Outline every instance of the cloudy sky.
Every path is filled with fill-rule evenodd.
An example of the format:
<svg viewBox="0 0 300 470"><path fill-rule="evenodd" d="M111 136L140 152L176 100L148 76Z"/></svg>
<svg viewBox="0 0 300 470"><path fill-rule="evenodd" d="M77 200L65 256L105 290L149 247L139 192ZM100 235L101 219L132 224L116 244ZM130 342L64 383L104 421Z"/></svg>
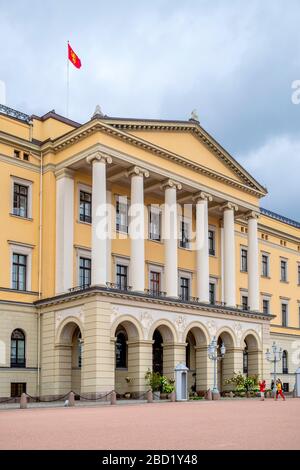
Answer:
<svg viewBox="0 0 300 470"><path fill-rule="evenodd" d="M300 104L292 104L292 82L300 79L300 2L296 0L257 1L233 0L150 0L116 0L109 2L102 0L12 0L0 0L0 79L6 82L6 105L30 113L41 114L53 109L62 114L66 112L66 45L68 40L83 62L80 71L70 65L70 117L80 122L87 122L98 103L105 113L112 116L172 119L188 119L193 108L197 108L201 125L208 131L269 190L270 195L262 201L261 205L300 221Z"/></svg>

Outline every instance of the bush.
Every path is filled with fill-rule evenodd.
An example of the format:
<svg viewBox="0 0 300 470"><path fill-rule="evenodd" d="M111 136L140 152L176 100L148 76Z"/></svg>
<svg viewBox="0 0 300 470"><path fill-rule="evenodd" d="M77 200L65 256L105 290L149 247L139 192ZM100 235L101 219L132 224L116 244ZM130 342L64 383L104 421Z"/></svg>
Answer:
<svg viewBox="0 0 300 470"><path fill-rule="evenodd" d="M157 391L168 394L172 393L175 389L174 385L174 381L163 375L162 375L158 372L152 372L149 368L144 378L147 380L148 387L149 386L153 392Z"/></svg>
<svg viewBox="0 0 300 470"><path fill-rule="evenodd" d="M235 390L233 391L246 391L254 390L256 387L258 383L258 378L256 375L252 376L246 376L241 373L234 373L234 376L229 379L225 379L225 385L231 385L231 384L235 385Z"/></svg>

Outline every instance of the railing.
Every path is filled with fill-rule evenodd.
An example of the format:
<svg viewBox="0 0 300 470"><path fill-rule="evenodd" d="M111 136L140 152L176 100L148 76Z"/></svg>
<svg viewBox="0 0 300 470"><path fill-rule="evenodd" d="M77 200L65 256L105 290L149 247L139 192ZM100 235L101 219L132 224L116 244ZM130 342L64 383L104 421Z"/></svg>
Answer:
<svg viewBox="0 0 300 470"><path fill-rule="evenodd" d="M1 113L26 122L28 123L30 120L30 116L26 114L16 110L12 108L10 108L2 104L0 104L0 113Z"/></svg>
<svg viewBox="0 0 300 470"><path fill-rule="evenodd" d="M108 288L117 290L122 291L130 291L132 290L132 286L127 286L129 285L123 286L116 283L113 283L107 282L106 285Z"/></svg>
<svg viewBox="0 0 300 470"><path fill-rule="evenodd" d="M162 291L158 291L150 289L145 289L145 294L149 295L149 296L157 298L166 297L166 292Z"/></svg>
<svg viewBox="0 0 300 470"><path fill-rule="evenodd" d="M69 289L69 292L75 292L85 290L91 287L91 284L85 284L83 285L76 286L74 287Z"/></svg>

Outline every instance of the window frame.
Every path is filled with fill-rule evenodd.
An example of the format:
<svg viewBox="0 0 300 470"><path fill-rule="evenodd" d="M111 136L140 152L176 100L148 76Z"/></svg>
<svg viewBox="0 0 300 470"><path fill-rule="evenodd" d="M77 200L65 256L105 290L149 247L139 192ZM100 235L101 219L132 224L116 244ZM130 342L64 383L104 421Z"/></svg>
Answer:
<svg viewBox="0 0 300 470"><path fill-rule="evenodd" d="M91 225L92 223L92 215L93 217L92 210L92 196L93 198L92 192L92 188L89 186L81 184L79 184L78 187L78 222L81 223ZM90 214L88 217L88 215L84 213L83 216L84 220L81 219L81 193L85 194L90 195ZM84 201L84 204L87 204L89 201ZM91 220L85 220L89 218Z"/></svg>
<svg viewBox="0 0 300 470"><path fill-rule="evenodd" d="M129 284L129 266L121 262L117 262L116 264L115 271L115 282L118 289L124 291L128 290ZM118 277L121 276L121 279L126 279L126 284L123 289L122 284L121 282L121 285L118 281ZM125 274L119 273L118 272L118 267L123 268L125 268L126 271Z"/></svg>
<svg viewBox="0 0 300 470"><path fill-rule="evenodd" d="M127 370L128 368L128 344L127 346L128 339L127 334L125 330L120 330L116 332L115 352L115 369L122 370ZM123 354L123 358L122 365L118 365L117 360L117 352L118 336L121 335L124 337L123 344L125 347L125 354Z"/></svg>
<svg viewBox="0 0 300 470"><path fill-rule="evenodd" d="M209 256L216 256L216 231L215 227L208 226L208 244ZM212 247L211 249L210 242L212 239ZM210 233L214 234L213 235L210 239Z"/></svg>
<svg viewBox="0 0 300 470"><path fill-rule="evenodd" d="M20 178L15 176L11 176L11 208L10 213L12 216L27 220L32 220L32 188L33 182L25 179ZM15 184L18 185L23 186L27 188L27 207L26 216L19 215L14 212L14 190Z"/></svg>
<svg viewBox="0 0 300 470"><path fill-rule="evenodd" d="M280 258L280 282L288 282L288 260L284 258ZM282 273L282 263L285 263L285 275L283 280Z"/></svg>
<svg viewBox="0 0 300 470"><path fill-rule="evenodd" d="M261 255L261 276L265 278L269 278L270 276L270 255L267 253L262 252ZM266 266L266 274L264 274L264 266ZM266 259L266 263L265 265L263 261L265 257Z"/></svg>
<svg viewBox="0 0 300 470"><path fill-rule="evenodd" d="M10 367L13 368L26 368L26 336L24 330L20 328L15 328L12 332L10 338ZM23 360L18 360L18 357L19 343L23 342ZM12 356L13 341L17 342L16 343L15 350L16 348L15 361L13 363ZM23 336L23 338L13 338L13 334L16 332L20 332Z"/></svg>
<svg viewBox="0 0 300 470"><path fill-rule="evenodd" d="M31 290L31 286L32 278L31 280L32 266L32 253L33 247L29 246L20 245L15 243L10 243L10 288L15 291L18 292L18 290L14 288L13 285L13 256L14 254L23 255L27 257L26 273L26 289L24 290L19 290L21 292L30 292Z"/></svg>
<svg viewBox="0 0 300 470"><path fill-rule="evenodd" d="M243 246L241 246L240 251L240 271L244 273L248 273L248 251L247 247ZM246 256L244 256L244 253L246 253ZM246 265L245 267L244 265L244 261Z"/></svg>
<svg viewBox="0 0 300 470"><path fill-rule="evenodd" d="M288 309L288 305L289 305L287 301L281 301L281 326L284 327L288 327L289 320L288 315L289 314ZM285 305L285 311L284 313L283 308ZM285 316L285 323L284 320L284 314Z"/></svg>
<svg viewBox="0 0 300 470"><path fill-rule="evenodd" d="M179 231L178 248L183 249L190 250L191 248L191 230L192 224L191 219L187 218L189 217L184 216L180 215L182 216L179 216ZM183 226L187 226L185 230L183 230ZM185 237L183 240L183 235L185 235Z"/></svg>
<svg viewBox="0 0 300 470"><path fill-rule="evenodd" d="M184 301L189 301L191 292L191 279L188 275L182 274L180 274L179 277L179 298ZM186 289L187 295L182 295L182 288ZM183 278L186 282L187 280L187 284L185 287L182 283Z"/></svg>
<svg viewBox="0 0 300 470"><path fill-rule="evenodd" d="M148 236L149 240L157 242L161 242L162 240L162 211L160 207L157 206L159 205L154 204L150 204L148 207L148 211L149 215L148 220ZM151 231L152 221L152 214L154 214L159 217L158 218L158 238L154 238L155 233Z"/></svg>
<svg viewBox="0 0 300 470"><path fill-rule="evenodd" d="M130 200L128 196L124 195L116 194L115 197L115 230L116 232L128 235L129 231L129 214ZM126 225L120 225L118 221L118 215L122 216L122 212L119 212L120 204L127 207L126 214L124 210L124 214L126 221Z"/></svg>

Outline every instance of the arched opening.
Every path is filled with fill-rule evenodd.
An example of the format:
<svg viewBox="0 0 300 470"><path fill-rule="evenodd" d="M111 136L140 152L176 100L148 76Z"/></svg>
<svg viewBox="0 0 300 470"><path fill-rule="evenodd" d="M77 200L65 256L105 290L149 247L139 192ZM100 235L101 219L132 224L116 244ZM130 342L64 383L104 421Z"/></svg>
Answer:
<svg viewBox="0 0 300 470"><path fill-rule="evenodd" d="M288 374L288 353L285 349L282 354L282 373L284 374Z"/></svg>
<svg viewBox="0 0 300 470"><path fill-rule="evenodd" d="M70 321L69 323L65 324L61 331L58 343L55 347L57 376L57 384L56 389L58 394L68 393L71 389L76 394L81 394L81 381L83 361L83 339L81 329L74 321Z"/></svg>
<svg viewBox="0 0 300 470"><path fill-rule="evenodd" d="M249 334L245 336L243 343L243 373L248 376L252 376L259 375L259 351L258 344L257 340L253 334L249 333Z"/></svg>
<svg viewBox="0 0 300 470"><path fill-rule="evenodd" d="M230 333L226 331L221 333L218 337L217 343L218 345L218 353L219 359L217 362L217 374L218 388L220 392L232 387L229 385L228 387L225 383L226 379L233 377L235 371L234 368L234 354L233 350L234 344L233 338ZM222 359L221 355L221 347L223 343L226 349L225 355Z"/></svg>
<svg viewBox="0 0 300 470"><path fill-rule="evenodd" d="M189 369L188 376L188 390L191 392L205 392L208 388L208 372L207 367L208 367L207 344L206 336L200 327L194 326L187 333L185 341L186 343L186 365Z"/></svg>
<svg viewBox="0 0 300 470"><path fill-rule="evenodd" d="M11 359L10 361L11 367L25 368L26 367L25 344L25 336L24 332L20 329L16 329L12 332L11 339Z"/></svg>
<svg viewBox="0 0 300 470"><path fill-rule="evenodd" d="M170 378L174 377L175 360L174 353L174 339L173 334L170 328L166 325L161 325L154 330L152 340L153 340L152 351L152 366L153 372L157 372Z"/></svg>
<svg viewBox="0 0 300 470"><path fill-rule="evenodd" d="M122 396L125 394L130 393L131 396L140 391L143 382L139 368L140 368L140 352L139 333L135 324L130 321L123 321L117 325L114 332L115 342L114 360L115 368L115 389L118 394Z"/></svg>

